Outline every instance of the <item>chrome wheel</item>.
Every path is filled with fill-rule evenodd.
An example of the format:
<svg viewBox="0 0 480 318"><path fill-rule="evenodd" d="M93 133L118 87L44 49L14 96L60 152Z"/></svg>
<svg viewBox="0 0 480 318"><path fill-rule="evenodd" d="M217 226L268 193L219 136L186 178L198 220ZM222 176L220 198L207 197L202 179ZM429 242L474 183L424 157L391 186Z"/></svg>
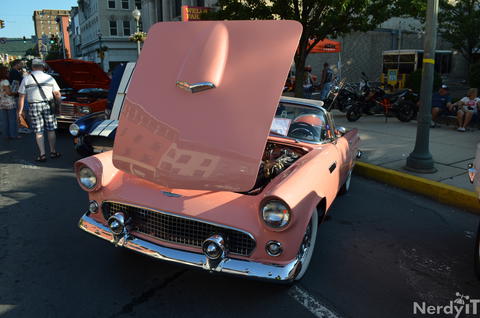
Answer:
<svg viewBox="0 0 480 318"><path fill-rule="evenodd" d="M350 187L351 178L352 172L352 170L350 170L347 177L345 182L341 188L340 189L339 194L344 194L348 192Z"/></svg>
<svg viewBox="0 0 480 318"><path fill-rule="evenodd" d="M306 228L304 236L299 249L298 256L297 256L300 261L301 265L301 269L295 279L296 280L300 280L304 275L308 269L313 253L315 245L318 226L318 214L316 209L313 210L312 216Z"/></svg>

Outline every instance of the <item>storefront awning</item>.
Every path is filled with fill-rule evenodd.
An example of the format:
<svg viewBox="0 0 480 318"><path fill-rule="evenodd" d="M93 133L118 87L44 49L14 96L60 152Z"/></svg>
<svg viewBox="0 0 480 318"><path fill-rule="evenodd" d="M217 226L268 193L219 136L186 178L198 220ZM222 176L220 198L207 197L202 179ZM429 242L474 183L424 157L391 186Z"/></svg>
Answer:
<svg viewBox="0 0 480 318"><path fill-rule="evenodd" d="M323 39L314 46L310 52L311 53L336 53L341 52L341 43L339 42L327 39ZM314 41L315 40L310 40L309 42L310 46Z"/></svg>

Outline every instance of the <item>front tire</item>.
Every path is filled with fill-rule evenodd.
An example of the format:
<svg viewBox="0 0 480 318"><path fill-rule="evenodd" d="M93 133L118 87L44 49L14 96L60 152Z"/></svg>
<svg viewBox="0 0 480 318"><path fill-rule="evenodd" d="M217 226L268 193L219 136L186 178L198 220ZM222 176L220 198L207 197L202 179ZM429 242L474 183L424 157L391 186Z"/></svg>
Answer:
<svg viewBox="0 0 480 318"><path fill-rule="evenodd" d="M359 106L353 105L347 110L346 115L347 120L351 122L357 121L361 116L361 111Z"/></svg>
<svg viewBox="0 0 480 318"><path fill-rule="evenodd" d="M340 195L346 194L349 190L351 181L352 170L350 170L346 179L346 180L340 189L339 192Z"/></svg>
<svg viewBox="0 0 480 318"><path fill-rule="evenodd" d="M400 121L404 122L408 122L414 118L415 114L415 104L409 101L405 101L401 103L400 104L398 110L397 117Z"/></svg>
<svg viewBox="0 0 480 318"><path fill-rule="evenodd" d="M479 225L476 237L474 255L474 265L475 273L478 279L480 280L480 223Z"/></svg>
<svg viewBox="0 0 480 318"><path fill-rule="evenodd" d="M296 277L295 276L295 281L301 280L304 275L307 271L313 254L316 240L318 225L318 214L317 209L314 209L312 216L308 224L302 241L299 250L298 257L301 263L301 267L300 271Z"/></svg>

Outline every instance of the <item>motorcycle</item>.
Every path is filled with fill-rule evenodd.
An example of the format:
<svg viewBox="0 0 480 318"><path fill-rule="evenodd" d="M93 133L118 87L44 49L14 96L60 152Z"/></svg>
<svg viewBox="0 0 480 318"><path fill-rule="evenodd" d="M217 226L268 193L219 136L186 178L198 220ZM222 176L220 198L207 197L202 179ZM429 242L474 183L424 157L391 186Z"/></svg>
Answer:
<svg viewBox="0 0 480 318"><path fill-rule="evenodd" d="M346 119L352 122L358 120L363 114L367 115L378 114L384 114L386 121L390 114L395 115L401 122L407 122L415 118L417 110L418 95L414 93L409 89L403 89L391 94L387 94L381 87L373 87L364 72L362 72L362 81L360 85L361 95L353 105L347 110Z"/></svg>
<svg viewBox="0 0 480 318"><path fill-rule="evenodd" d="M342 82L333 84L328 95L326 100L324 100L324 104L329 112L333 109L337 109L342 112L346 112L354 103L358 99L358 95L355 92L355 88L350 84L340 81Z"/></svg>

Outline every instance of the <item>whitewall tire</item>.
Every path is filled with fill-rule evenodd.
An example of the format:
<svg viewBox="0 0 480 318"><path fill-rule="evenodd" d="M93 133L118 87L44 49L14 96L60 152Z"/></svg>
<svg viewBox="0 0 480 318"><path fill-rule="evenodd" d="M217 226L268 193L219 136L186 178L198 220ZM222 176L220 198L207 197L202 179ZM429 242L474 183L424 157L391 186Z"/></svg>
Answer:
<svg viewBox="0 0 480 318"><path fill-rule="evenodd" d="M295 278L296 281L300 280L304 275L308 269L314 250L316 240L318 225L318 213L316 209L313 210L312 216L307 227L305 231L304 237L300 246L298 256L300 260L301 264L301 268L299 273Z"/></svg>

